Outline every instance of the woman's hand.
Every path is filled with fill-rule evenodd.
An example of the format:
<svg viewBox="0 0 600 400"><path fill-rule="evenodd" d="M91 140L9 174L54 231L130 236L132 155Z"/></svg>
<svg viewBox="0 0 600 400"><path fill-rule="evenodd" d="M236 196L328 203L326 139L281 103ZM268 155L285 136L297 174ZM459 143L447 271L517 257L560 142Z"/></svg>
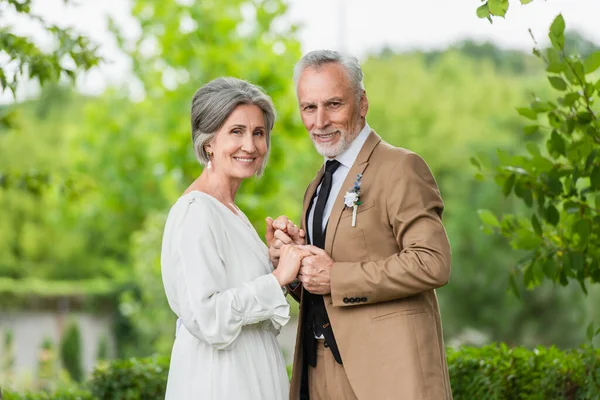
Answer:
<svg viewBox="0 0 600 400"><path fill-rule="evenodd" d="M269 251L269 256L273 265L277 268L279 262L281 246L288 244L305 245L305 231L297 226L285 216L280 216L274 220L268 216L266 219L266 230L265 237Z"/></svg>
<svg viewBox="0 0 600 400"><path fill-rule="evenodd" d="M280 255L278 267L273 273L282 288L296 279L303 258L311 255L311 252L305 249L300 248L293 245L283 245L280 250Z"/></svg>

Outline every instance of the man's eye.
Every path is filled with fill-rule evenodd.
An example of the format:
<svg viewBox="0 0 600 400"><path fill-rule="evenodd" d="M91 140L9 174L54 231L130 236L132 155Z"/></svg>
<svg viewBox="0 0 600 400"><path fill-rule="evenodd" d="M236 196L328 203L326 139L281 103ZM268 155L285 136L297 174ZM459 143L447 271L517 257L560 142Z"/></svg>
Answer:
<svg viewBox="0 0 600 400"><path fill-rule="evenodd" d="M313 105L308 105L310 106L305 106L304 109L306 111L311 111L317 108Z"/></svg>
<svg viewBox="0 0 600 400"><path fill-rule="evenodd" d="M331 103L330 103L333 108L336 108L340 106L341 104L341 102L333 102Z"/></svg>

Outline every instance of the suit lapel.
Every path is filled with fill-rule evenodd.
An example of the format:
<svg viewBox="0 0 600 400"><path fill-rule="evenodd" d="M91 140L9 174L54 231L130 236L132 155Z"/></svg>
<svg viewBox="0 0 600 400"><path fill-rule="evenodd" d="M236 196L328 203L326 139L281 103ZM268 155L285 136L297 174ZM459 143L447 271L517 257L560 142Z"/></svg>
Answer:
<svg viewBox="0 0 600 400"><path fill-rule="evenodd" d="M308 215L307 211L308 211L311 201L313 198L316 190L324 174L324 164L318 172L316 177L310 184L306 192L303 205L303 210L301 222L308 237Z"/></svg>
<svg viewBox="0 0 600 400"><path fill-rule="evenodd" d="M369 136L363 146L349 172L335 200L327 226L326 233L325 249L328 254L332 254L332 247L335 236L341 215L344 208L344 198L346 191L350 189L356 179L357 174L363 173L369 163L369 159L373 151L381 139L373 130ZM322 177L323 172L319 173ZM315 181L320 182L320 179ZM306 205L304 208L306 212Z"/></svg>

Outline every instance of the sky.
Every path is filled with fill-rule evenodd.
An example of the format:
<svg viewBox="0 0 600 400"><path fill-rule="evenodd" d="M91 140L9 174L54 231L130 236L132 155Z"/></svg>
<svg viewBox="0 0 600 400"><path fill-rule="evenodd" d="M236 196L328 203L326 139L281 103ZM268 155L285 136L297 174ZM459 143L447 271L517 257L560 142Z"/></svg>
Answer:
<svg viewBox="0 0 600 400"><path fill-rule="evenodd" d="M600 0L537 0L523 7L518 0L513 0L506 19L495 19L493 24L477 18L475 12L480 0L287 0L290 7L284 21L299 24L301 28L299 37L304 51L327 48L349 52L361 58L386 46L397 50L428 49L441 49L465 39L473 39L477 41L490 41L502 47L529 51L532 47L532 41L528 33L529 28L541 44L546 43L548 28L556 15L562 12L567 24L567 29L575 29L591 40L600 43ZM130 65L126 57L120 53L116 44L107 29L107 16L114 18L127 36L134 38L138 31L135 21L129 15L130 2L126 0L76 0L76 5L66 7L63 0L34 0L33 12L61 26L70 26L99 44L101 54L108 62L77 80L79 91L90 94L100 94L109 83L127 82ZM2 23L8 19L16 32L30 35L43 45L47 41L39 27L5 13ZM25 98L35 93L35 86L25 85L17 98ZM0 96L0 103L12 102L12 95L3 92Z"/></svg>

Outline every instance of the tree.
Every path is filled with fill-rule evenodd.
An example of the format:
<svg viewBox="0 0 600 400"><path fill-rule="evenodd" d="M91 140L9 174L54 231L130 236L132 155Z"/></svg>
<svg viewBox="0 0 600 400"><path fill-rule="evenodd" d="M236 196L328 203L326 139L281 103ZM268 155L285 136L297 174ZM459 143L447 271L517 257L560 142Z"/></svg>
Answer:
<svg viewBox="0 0 600 400"><path fill-rule="evenodd" d="M36 80L42 85L51 82L57 83L62 76L67 76L73 81L79 72L86 71L97 65L101 59L97 54L97 46L91 43L87 37L78 34L67 28L61 28L53 24L49 24L42 18L31 13L31 6L32 0L0 0L0 17L7 12L15 11L19 16L26 18L31 22L39 24L45 31L53 36L55 43L54 49L43 50L29 38L12 33L8 24L0 28L0 53L4 56L0 65L0 85L3 90L10 89L14 97L18 86L21 81L29 79Z"/></svg>
<svg viewBox="0 0 600 400"><path fill-rule="evenodd" d="M552 46L547 49L534 48L533 54L545 62L549 85L555 90L554 95L542 97L533 96L528 106L517 108L519 114L531 122L523 129L527 140L526 151L516 155L498 151L498 164L494 166L488 161L473 159L474 165L488 173L503 190L505 196L512 194L523 201L527 208L527 213L503 215L499 220L492 212L480 209L480 216L488 232L499 232L509 239L513 248L523 250L525 255L511 273L511 284L514 292L518 294L516 277L522 275L524 286L532 289L547 280L566 286L572 281L578 282L583 292L588 293L586 283L600 283L600 153L600 128L597 99L600 93L600 81L595 73L600 67L600 51L595 51L585 57L566 51L565 22L561 14L551 24L549 35ZM592 326L588 332L590 337L597 333ZM490 8L490 14L500 15Z"/></svg>
<svg viewBox="0 0 600 400"><path fill-rule="evenodd" d="M72 379L78 382L83 382L84 374L82 362L82 346L81 335L79 327L75 321L71 321L68 325L63 335L60 345L60 351L61 363Z"/></svg>

